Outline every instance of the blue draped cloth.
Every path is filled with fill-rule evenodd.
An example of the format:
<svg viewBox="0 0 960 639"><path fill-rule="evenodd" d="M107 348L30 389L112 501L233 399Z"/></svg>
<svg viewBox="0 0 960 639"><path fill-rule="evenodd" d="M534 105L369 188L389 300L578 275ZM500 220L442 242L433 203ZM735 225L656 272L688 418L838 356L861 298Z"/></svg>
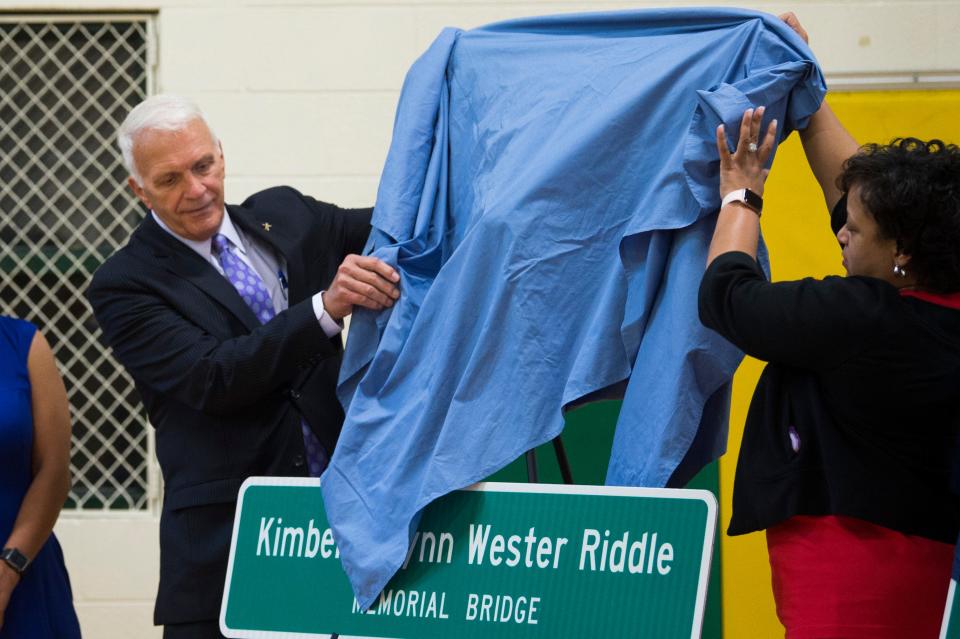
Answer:
<svg viewBox="0 0 960 639"><path fill-rule="evenodd" d="M468 31L445 29L407 74L398 108L392 143L381 180L367 251L398 268L402 296L391 311L354 313L338 391L348 416L323 484L325 504L347 574L362 607L371 603L402 563L422 508L441 495L474 483L561 432L565 407L602 396L624 396L606 482L612 485L665 486L683 461L685 477L725 451L729 381L743 354L698 322L696 296L719 206L715 127L723 121L735 141L744 109L766 104L765 120L778 119L778 140L807 123L826 90L812 53L792 31L772 15L733 9L675 9L547 17L504 22Z"/></svg>

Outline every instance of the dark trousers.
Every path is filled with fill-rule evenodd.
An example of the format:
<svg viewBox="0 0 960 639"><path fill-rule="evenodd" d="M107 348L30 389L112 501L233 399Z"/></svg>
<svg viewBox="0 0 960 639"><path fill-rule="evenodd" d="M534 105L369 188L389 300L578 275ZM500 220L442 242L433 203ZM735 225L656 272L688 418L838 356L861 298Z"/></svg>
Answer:
<svg viewBox="0 0 960 639"><path fill-rule="evenodd" d="M168 624L164 626L163 639L225 639L220 630L218 621L208 621L206 622L201 622L177 624Z"/></svg>

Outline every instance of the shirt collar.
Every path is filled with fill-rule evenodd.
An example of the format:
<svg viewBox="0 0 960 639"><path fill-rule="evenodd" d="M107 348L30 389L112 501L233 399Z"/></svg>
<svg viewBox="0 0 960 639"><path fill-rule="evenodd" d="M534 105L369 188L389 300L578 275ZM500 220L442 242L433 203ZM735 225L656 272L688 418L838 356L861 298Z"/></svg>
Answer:
<svg viewBox="0 0 960 639"><path fill-rule="evenodd" d="M960 310L960 292L942 294L932 293L921 291L905 289L901 289L899 292L901 296L912 297L934 304L958 310Z"/></svg>
<svg viewBox="0 0 960 639"><path fill-rule="evenodd" d="M167 226L155 212L151 209L151 214L155 222L166 232L184 244L203 258L208 261L212 260L211 240L200 241L189 239L179 235ZM245 246L237 230L225 208L220 227L217 232L224 235L241 253L246 254Z"/></svg>

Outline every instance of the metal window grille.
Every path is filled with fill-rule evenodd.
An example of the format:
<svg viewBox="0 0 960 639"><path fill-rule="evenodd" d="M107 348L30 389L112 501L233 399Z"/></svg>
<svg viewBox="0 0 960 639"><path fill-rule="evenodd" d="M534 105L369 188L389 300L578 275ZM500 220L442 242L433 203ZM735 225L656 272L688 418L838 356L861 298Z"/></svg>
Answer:
<svg viewBox="0 0 960 639"><path fill-rule="evenodd" d="M152 442L147 421L131 379L99 342L99 330L83 295L94 269L126 239L142 216L125 187L126 174L114 141L116 128L131 108L148 94L152 34L148 16L66 15L0 16L0 274L3 278L0 312L32 321L42 329L53 347L68 389L73 419L71 462L73 485L67 506L77 509L118 510L147 508L153 491Z"/></svg>

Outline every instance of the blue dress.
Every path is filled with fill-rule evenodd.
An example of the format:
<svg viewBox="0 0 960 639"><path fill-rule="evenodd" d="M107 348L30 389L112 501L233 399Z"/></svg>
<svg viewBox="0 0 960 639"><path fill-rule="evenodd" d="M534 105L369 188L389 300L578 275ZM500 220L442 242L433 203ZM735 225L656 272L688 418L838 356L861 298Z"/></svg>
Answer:
<svg viewBox="0 0 960 639"><path fill-rule="evenodd" d="M36 329L31 323L0 316L0 544L8 539L26 493L32 481L32 460L33 431L31 391L27 368L27 357ZM0 639L71 639L80 637L79 623L72 602L72 593L61 549L52 533L49 538L23 575L11 596L0 633Z"/></svg>

